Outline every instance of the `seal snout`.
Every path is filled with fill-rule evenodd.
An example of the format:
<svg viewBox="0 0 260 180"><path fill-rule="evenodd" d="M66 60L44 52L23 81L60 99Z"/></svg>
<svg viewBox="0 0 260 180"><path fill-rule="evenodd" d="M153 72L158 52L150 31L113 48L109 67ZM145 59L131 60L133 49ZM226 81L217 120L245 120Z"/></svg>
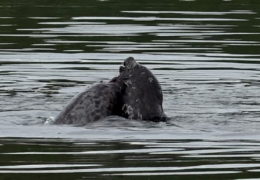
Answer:
<svg viewBox="0 0 260 180"><path fill-rule="evenodd" d="M124 61L123 65L124 65L126 69L132 69L133 68L138 64L133 57L129 57Z"/></svg>

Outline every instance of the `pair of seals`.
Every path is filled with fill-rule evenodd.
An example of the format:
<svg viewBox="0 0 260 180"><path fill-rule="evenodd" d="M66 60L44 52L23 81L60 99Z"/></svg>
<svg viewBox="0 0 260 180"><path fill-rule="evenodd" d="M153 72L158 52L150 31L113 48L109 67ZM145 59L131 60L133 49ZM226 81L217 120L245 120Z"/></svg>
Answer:
<svg viewBox="0 0 260 180"><path fill-rule="evenodd" d="M118 76L113 78L110 82L97 84L76 96L55 119L54 124L64 124L85 125L90 122L93 122L111 115L116 115L131 119L136 119L152 121L165 121L166 117L163 111L162 103L163 99L162 91L159 82L152 73L145 67L136 62L131 56L124 61L124 66L121 66L119 72L120 72Z"/></svg>

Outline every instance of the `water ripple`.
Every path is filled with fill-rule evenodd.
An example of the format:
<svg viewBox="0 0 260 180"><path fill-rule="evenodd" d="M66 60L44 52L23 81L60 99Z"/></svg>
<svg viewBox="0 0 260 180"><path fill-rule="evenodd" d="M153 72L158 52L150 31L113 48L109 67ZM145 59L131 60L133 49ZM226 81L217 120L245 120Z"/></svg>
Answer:
<svg viewBox="0 0 260 180"><path fill-rule="evenodd" d="M203 1L171 1L165 0L144 2L137 0L131 2L121 1L86 1L82 0L57 2L58 1L0 1L0 8L0 128L0 139L1 179L38 179L40 174L41 179L124 179L171 179L175 177L182 179L248 179L259 178L260 144L259 107L260 103L259 88L260 67L259 4L252 1L212 1L210 6ZM118 70L124 59L132 55L137 61L146 66L155 74L162 86L164 97L164 109L169 118L167 123L130 122L122 118L109 118L85 127L42 125L48 119L53 119L63 107L74 95L95 83L109 80L118 74Z"/></svg>

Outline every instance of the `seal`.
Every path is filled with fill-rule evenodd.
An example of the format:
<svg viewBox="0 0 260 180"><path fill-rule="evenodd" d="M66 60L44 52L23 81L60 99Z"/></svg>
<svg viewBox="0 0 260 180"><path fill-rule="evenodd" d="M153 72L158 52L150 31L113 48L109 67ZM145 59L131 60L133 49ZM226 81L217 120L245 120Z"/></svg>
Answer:
<svg viewBox="0 0 260 180"><path fill-rule="evenodd" d="M120 83L116 77L109 82L97 84L86 90L80 93L71 100L69 104L65 107L63 111L61 111L54 121L54 124L72 124L78 126L83 126L88 123L93 122L111 115L117 115L121 110L122 105L121 102L121 95L123 90L124 84Z"/></svg>
<svg viewBox="0 0 260 180"><path fill-rule="evenodd" d="M163 105L162 107L163 100L163 96L161 87L158 81L151 71L147 68L141 64L137 63L133 57L128 57L124 62L124 66L120 66L120 73L118 79L124 82L126 86L122 95L122 100L123 104L122 109L122 116L129 119L136 119L152 121L166 121L167 118L163 110Z"/></svg>
<svg viewBox="0 0 260 180"><path fill-rule="evenodd" d="M70 124L82 126L106 117L115 115L130 119L153 121L165 121L167 118L162 108L163 97L161 87L157 79L148 68L138 63L131 56L124 61L124 66L120 66L119 71L119 75L108 82L99 83L84 91L75 96L65 108L60 113L54 120L54 124Z"/></svg>

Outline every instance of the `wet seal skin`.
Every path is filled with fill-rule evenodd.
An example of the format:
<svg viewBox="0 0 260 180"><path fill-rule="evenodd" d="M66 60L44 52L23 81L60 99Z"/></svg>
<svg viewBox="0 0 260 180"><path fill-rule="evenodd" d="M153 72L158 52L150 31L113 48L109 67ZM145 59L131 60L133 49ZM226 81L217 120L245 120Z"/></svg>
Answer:
<svg viewBox="0 0 260 180"><path fill-rule="evenodd" d="M71 101L57 117L54 121L54 124L71 124L81 126L85 125L88 123L93 122L111 115L117 115L120 110L122 106L121 101L121 94L123 90L124 85L119 82L117 78L113 78L110 82L104 83L100 83L95 85L74 97Z"/></svg>
<svg viewBox="0 0 260 180"><path fill-rule="evenodd" d="M82 92L72 99L68 105L64 109L54 120L54 124L71 124L81 126L83 126L91 122L94 122L105 117L113 115L121 116L130 119L156 121L166 121L166 115L164 114L162 105L163 97L161 87L158 81L151 71L144 66L137 63L131 56L124 61L124 66L119 67L119 75L110 81L97 84Z"/></svg>
<svg viewBox="0 0 260 180"><path fill-rule="evenodd" d="M168 120L163 110L163 105L162 107L163 100L163 96L161 86L156 78L149 69L142 65L136 62L133 57L128 57L124 62L124 66L120 66L120 74L118 78L119 79L124 82L126 86L122 95L123 106L122 107L122 116L129 119L138 119L143 120L154 121L158 122Z"/></svg>

